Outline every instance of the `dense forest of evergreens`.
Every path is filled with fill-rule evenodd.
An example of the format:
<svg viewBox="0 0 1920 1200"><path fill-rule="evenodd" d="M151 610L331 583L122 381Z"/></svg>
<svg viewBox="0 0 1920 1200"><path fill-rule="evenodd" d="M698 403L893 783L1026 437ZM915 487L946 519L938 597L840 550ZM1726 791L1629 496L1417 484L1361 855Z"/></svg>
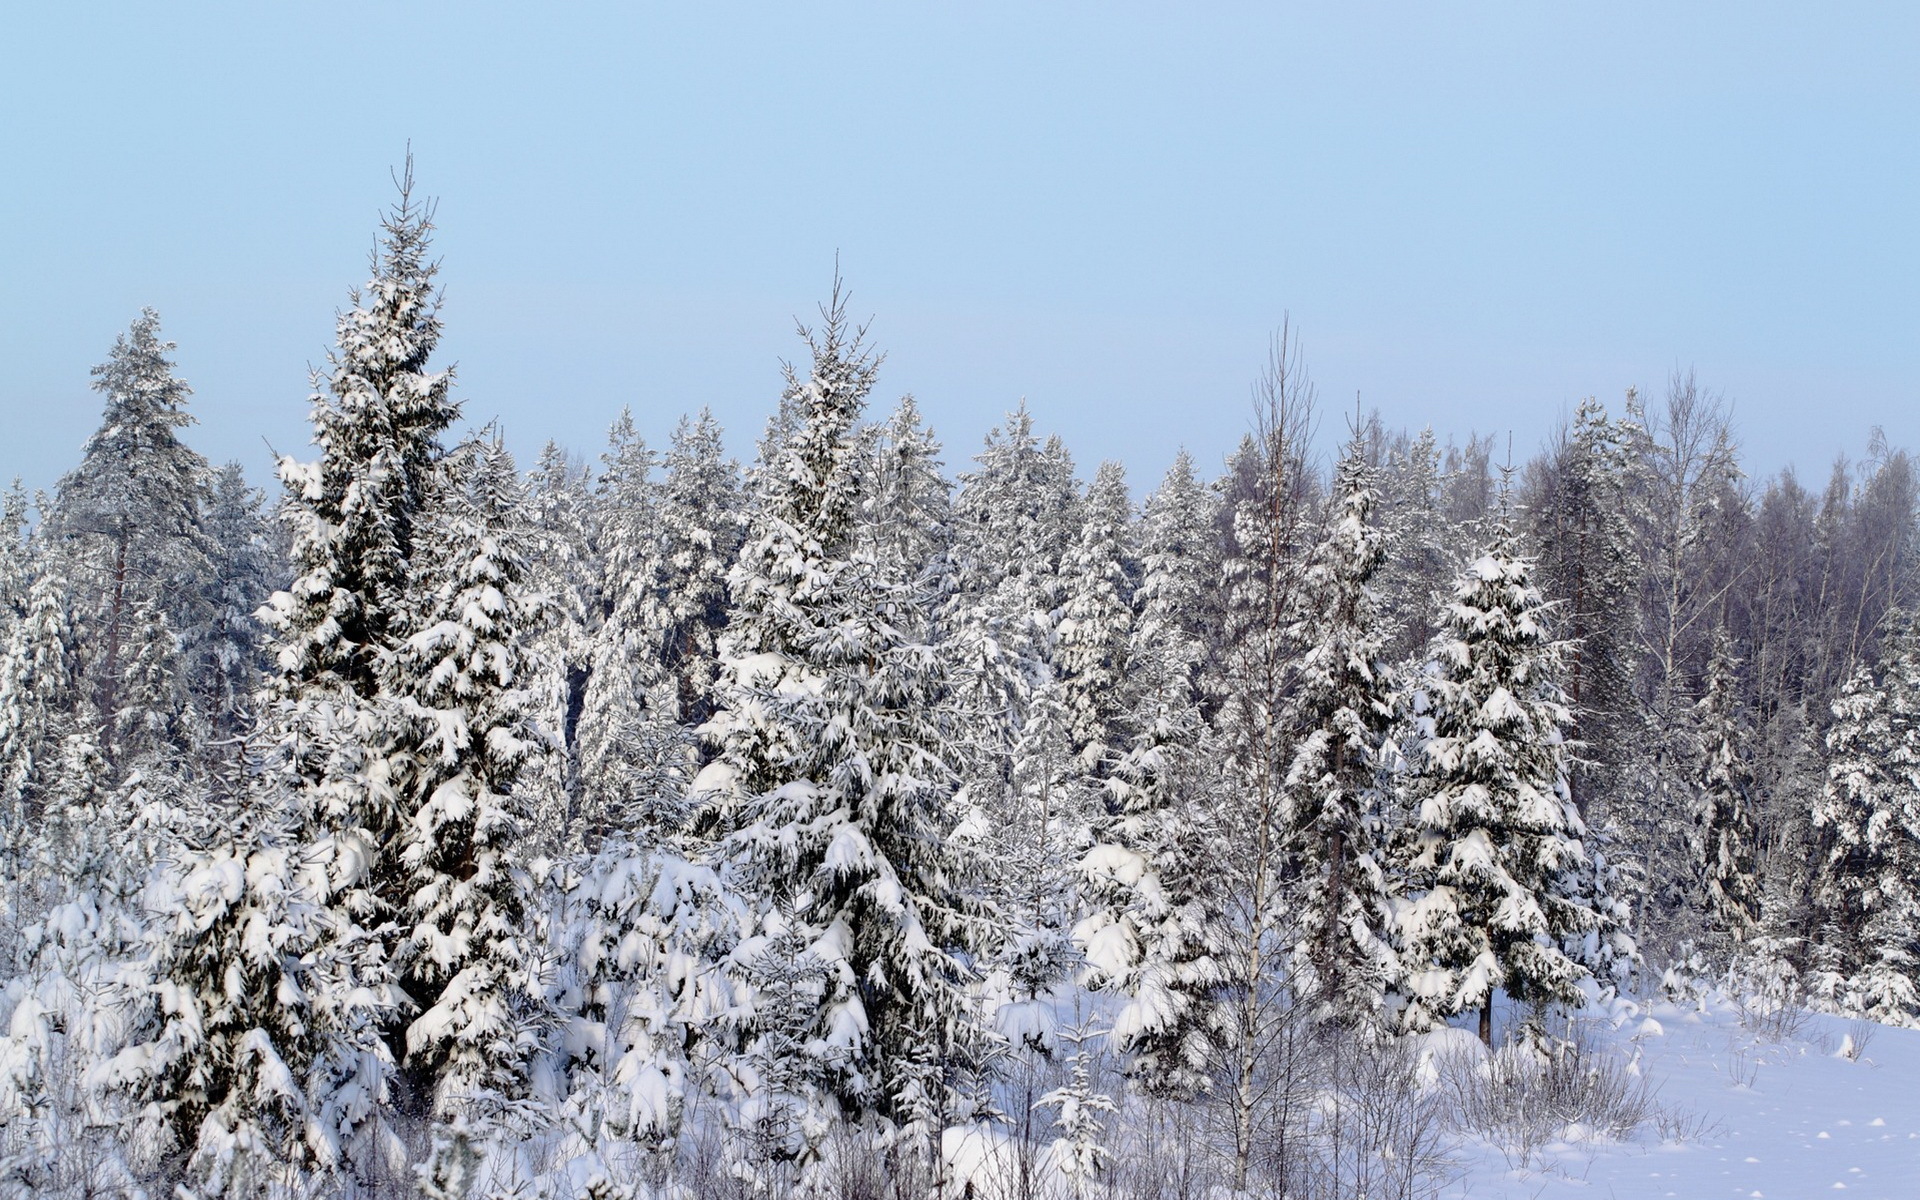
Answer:
<svg viewBox="0 0 1920 1200"><path fill-rule="evenodd" d="M1914 461L1879 440L1816 487L1743 473L1724 402L1682 375L1660 396L1584 403L1531 458L1319 410L1295 340L1275 338L1247 437L1215 471L1183 454L1139 503L1117 462L1088 473L1021 407L971 452L943 449L909 397L876 412L879 365L836 282L744 470L704 412L649 448L623 413L594 463L552 445L523 473L490 428L464 438L440 337L430 211L404 190L312 396L312 457L284 461L273 500L189 448L188 393L149 310L94 371L103 421L51 495L6 497L0 553L0 1195L857 1196L944 1194L951 1130L994 1127L1007 1145L1044 1148L1074 1194L1417 1195L1427 1132L1332 1133L1296 1086L1391 1093L1394 1044L1453 1023L1487 1041L1551 1047L1556 1016L1604 992L1715 987L1902 1025L1920 1020L1920 663ZM1316 422L1349 422L1330 469L1312 458ZM1121 1175L1142 1144L1191 1176Z"/></svg>

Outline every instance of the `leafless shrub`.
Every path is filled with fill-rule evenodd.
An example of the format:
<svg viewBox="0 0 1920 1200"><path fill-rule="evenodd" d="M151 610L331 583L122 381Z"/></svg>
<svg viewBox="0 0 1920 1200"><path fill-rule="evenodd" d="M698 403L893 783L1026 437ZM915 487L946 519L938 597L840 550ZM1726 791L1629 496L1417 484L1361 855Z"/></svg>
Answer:
<svg viewBox="0 0 1920 1200"><path fill-rule="evenodd" d="M1760 1061L1746 1046L1730 1040L1727 1053L1725 1074L1731 1086L1751 1088L1757 1080Z"/></svg>
<svg viewBox="0 0 1920 1200"><path fill-rule="evenodd" d="M1804 998L1797 984L1788 990L1736 995L1735 1005L1741 1024L1757 1039L1770 1042L1782 1042L1804 1038L1811 1016L1804 1004Z"/></svg>
<svg viewBox="0 0 1920 1200"><path fill-rule="evenodd" d="M1675 1106L1662 1104L1656 1106L1653 1117L1654 1128L1663 1144L1681 1144L1698 1141L1721 1132L1723 1128L1720 1122L1707 1115Z"/></svg>
<svg viewBox="0 0 1920 1200"><path fill-rule="evenodd" d="M1843 1040L1838 1050L1841 1055L1851 1062L1872 1061L1865 1059L1865 1054L1879 1029L1876 1023L1862 1019L1853 1019L1846 1023Z"/></svg>
<svg viewBox="0 0 1920 1200"><path fill-rule="evenodd" d="M1130 1141L1119 1150L1107 1182L1113 1196L1134 1200L1191 1200L1230 1189L1237 1172L1237 1117L1250 1116L1254 1148L1245 1179L1251 1193L1314 1200L1422 1200L1438 1194L1454 1174L1446 1097L1423 1082L1414 1048L1398 1041L1375 1042L1338 1028L1303 1020L1271 1028L1262 1060L1250 1075L1258 1084L1259 1103L1245 1106L1214 1095L1190 1104L1133 1096L1129 1105Z"/></svg>
<svg viewBox="0 0 1920 1200"><path fill-rule="evenodd" d="M1163 1200L1197 1200L1212 1195L1225 1181L1220 1173L1221 1157L1210 1140L1202 1112L1197 1105L1136 1094L1131 1099L1129 1136L1118 1142L1108 1180L1116 1197L1159 1197Z"/></svg>
<svg viewBox="0 0 1920 1200"><path fill-rule="evenodd" d="M1430 1200L1452 1176L1453 1164L1447 1152L1452 1136L1444 1096L1423 1084L1413 1048L1397 1042L1376 1043L1277 1006L1269 1011L1257 1063L1243 1072L1221 1072L1222 1083L1251 1081L1251 1096L1204 1095L1191 1101L1160 1098L1128 1088L1110 1061L1097 1086L1123 1099L1110 1164L1098 1180L1101 1194L1117 1200L1200 1200L1232 1190L1239 1169L1239 1147L1251 1144L1245 1190L1255 1195L1318 1200ZM1050 1132L1015 1124L984 1137L986 1194L1021 1200L1058 1200L1061 1193L1044 1164ZM1028 1085L1015 1073L1005 1110L1012 1112Z"/></svg>
<svg viewBox="0 0 1920 1200"><path fill-rule="evenodd" d="M820 1162L812 1173L811 1184L816 1192L842 1200L918 1200L935 1195L935 1173L919 1142L891 1136L871 1122L839 1122L827 1136Z"/></svg>
<svg viewBox="0 0 1920 1200"><path fill-rule="evenodd" d="M1630 1137L1660 1111L1654 1086L1617 1054L1595 1047L1577 1032L1571 1039L1540 1050L1514 1045L1488 1056L1458 1056L1447 1062L1441 1076L1457 1129L1484 1137L1502 1148L1516 1167L1529 1165L1545 1143L1561 1140L1575 1127L1600 1137L1617 1140Z"/></svg>
<svg viewBox="0 0 1920 1200"><path fill-rule="evenodd" d="M1456 1166L1447 1151L1450 1141L1443 1096L1421 1085L1418 1057L1407 1044L1393 1041L1379 1046L1355 1041L1330 1054L1329 1074L1308 1128L1308 1157L1300 1195L1323 1200L1416 1200L1437 1195Z"/></svg>

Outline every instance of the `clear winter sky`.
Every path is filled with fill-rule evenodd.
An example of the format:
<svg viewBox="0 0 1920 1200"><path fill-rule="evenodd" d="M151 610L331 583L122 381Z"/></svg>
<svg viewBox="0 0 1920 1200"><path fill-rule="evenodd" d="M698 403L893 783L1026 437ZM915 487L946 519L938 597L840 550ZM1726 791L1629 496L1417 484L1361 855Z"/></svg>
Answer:
<svg viewBox="0 0 1920 1200"><path fill-rule="evenodd" d="M1392 424L1511 432L1525 455L1582 396L1662 389L1676 365L1732 398L1751 463L1761 474L1793 460L1816 479L1879 424L1894 442L1920 448L1920 13L1914 4L802 4L40 3L11 4L0 27L0 469L45 487L73 462L99 411L86 374L144 304L159 309L201 422L190 440L216 461L238 456L266 483L266 443L303 453L308 364L321 362L410 138L422 189L438 197L447 338L470 416L499 416L523 454L550 436L591 455L622 403L661 441L678 413L710 403L743 455L775 402L793 325L828 289L836 255L886 360L880 402L915 391L960 466L1006 409L1027 396L1043 429L1063 432L1083 465L1120 457L1144 489L1182 443L1214 465L1242 433L1269 333L1289 311L1336 431L1356 392Z"/></svg>

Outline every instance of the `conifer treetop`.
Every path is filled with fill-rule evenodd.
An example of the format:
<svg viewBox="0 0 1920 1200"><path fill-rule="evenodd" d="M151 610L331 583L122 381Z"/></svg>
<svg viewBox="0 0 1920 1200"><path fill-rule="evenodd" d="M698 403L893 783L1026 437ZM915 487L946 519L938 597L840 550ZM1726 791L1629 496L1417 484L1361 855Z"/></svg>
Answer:
<svg viewBox="0 0 1920 1200"><path fill-rule="evenodd" d="M460 411L450 395L454 371L427 369L441 332L434 278L439 265L428 258L434 206L415 200L411 156L397 180L400 197L384 218L368 284L350 294L352 307L338 315L328 372L316 375L310 412L319 459L305 464L285 457L280 465L294 537L295 582L275 600L274 613L281 630L280 661L288 683L330 680L366 698L374 695L379 656L400 632L414 563L416 528L432 499L443 435Z"/></svg>

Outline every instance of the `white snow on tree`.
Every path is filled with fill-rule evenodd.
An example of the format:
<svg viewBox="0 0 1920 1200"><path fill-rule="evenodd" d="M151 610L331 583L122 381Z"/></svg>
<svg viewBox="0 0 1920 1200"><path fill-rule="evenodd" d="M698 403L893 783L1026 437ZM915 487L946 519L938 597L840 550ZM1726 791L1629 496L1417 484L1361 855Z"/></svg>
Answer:
<svg viewBox="0 0 1920 1200"><path fill-rule="evenodd" d="M1054 1048L1054 988L1069 978L1074 966L1072 931L1080 914L1079 865L1095 835L1096 807L1104 798L1088 785L1080 760L1074 752L1072 715L1061 680L1045 675L1027 700L1025 718L1010 752L1011 780L1000 805L983 816L992 822L983 841L997 873L992 892L1005 924L984 988L1000 1032L1015 1047L1048 1055Z"/></svg>
<svg viewBox="0 0 1920 1200"><path fill-rule="evenodd" d="M662 529L657 508L657 486L651 477L656 457L636 432L630 414L624 412L611 430L595 504L602 569L602 616L594 632L579 728L583 844L591 846L611 830L646 824L677 825L680 819L679 804L691 764L692 745L675 720L676 688L666 672L663 657L668 621L662 598Z"/></svg>
<svg viewBox="0 0 1920 1200"><path fill-rule="evenodd" d="M1432 733L1421 748L1419 825L1407 874L1410 897L1400 916L1407 1027L1424 1028L1477 1008L1481 1040L1491 1043L1494 995L1500 990L1521 1003L1577 1003L1587 970L1562 944L1598 926L1598 915L1579 897L1579 881L1589 870L1581 820L1567 791L1567 752L1562 733L1571 720L1560 688L1566 648L1551 635L1549 606L1532 580L1533 564L1518 552L1509 502L1503 499L1490 546L1462 574L1442 618L1423 681Z"/></svg>
<svg viewBox="0 0 1920 1200"><path fill-rule="evenodd" d="M12 628L0 667L0 796L8 853L17 859L27 849L31 833L45 815L61 740L75 730L74 714L81 701L72 650L75 636L68 610L68 581L51 570L43 570L28 587L26 613Z"/></svg>
<svg viewBox="0 0 1920 1200"><path fill-rule="evenodd" d="M1033 432L1031 415L1022 407L989 435L975 471L962 475L956 503L953 592L942 616L965 786L972 803L997 816L1011 803L1013 748L1026 722L1032 696L1049 676L1048 660L1065 556L1078 528L1078 498L1070 461L1053 440L1043 445Z"/></svg>
<svg viewBox="0 0 1920 1200"><path fill-rule="evenodd" d="M1348 1026L1371 1026L1380 1020L1385 990L1396 978L1387 887L1378 853L1381 778L1394 750L1387 742L1398 698L1381 656L1383 640L1373 582L1386 553L1385 539L1374 519L1379 497L1358 430L1338 463L1327 528L1308 566L1291 637L1303 649L1288 716L1298 739L1287 771L1284 834L1297 884L1296 917L1300 931L1292 955L1292 985L1322 1013Z"/></svg>
<svg viewBox="0 0 1920 1200"><path fill-rule="evenodd" d="M28 588L32 575L28 533L29 501L20 479L16 478L0 499L0 633L10 632L12 625L25 614Z"/></svg>
<svg viewBox="0 0 1920 1200"><path fill-rule="evenodd" d="M451 372L428 368L441 331L430 244L432 209L414 199L410 161L373 258L371 279L336 320L336 345L309 409L319 458L311 463L282 459L283 515L291 536L292 582L263 608L276 664L265 720L275 748L269 767L289 790L306 841L314 845L327 872L328 952L344 974L322 999L325 1047L311 1062L294 1064L329 1140L345 1145L365 1132L348 1155L357 1171L385 1172L402 1151L386 1122L398 1032L392 1021L405 1002L393 979L394 922L409 872L393 852L409 819L386 763L396 735L383 695L390 660L413 629L427 522L441 481L442 435L456 418Z"/></svg>
<svg viewBox="0 0 1920 1200"><path fill-rule="evenodd" d="M1389 662L1399 662L1421 654L1434 631L1430 623L1439 610L1439 601L1460 563L1459 531L1454 529L1443 508L1442 452L1431 426L1389 450L1380 483L1381 507L1379 522L1392 549L1379 568L1379 606L1389 628L1383 651Z"/></svg>
<svg viewBox="0 0 1920 1200"><path fill-rule="evenodd" d="M209 567L201 590L203 621L182 631L182 647L199 721L214 744L210 758L231 768L237 764L239 739L252 730L256 716L254 699L269 666L264 650L265 631L255 613L268 598L277 574L261 492L249 485L239 462L227 464L215 474L203 525L209 549Z"/></svg>
<svg viewBox="0 0 1920 1200"><path fill-rule="evenodd" d="M1146 506L1138 618L1131 631L1124 701L1130 738L1106 783L1111 811L1081 863L1084 914L1073 931L1086 982L1129 998L1113 1023L1110 1041L1131 1057L1131 1073L1155 1094L1192 1097L1209 1083L1206 995L1220 982L1205 899L1211 856L1217 847L1209 758L1210 736L1200 711L1198 689L1203 649L1197 638L1212 507L1192 476L1190 459L1182 453Z"/></svg>
<svg viewBox="0 0 1920 1200"><path fill-rule="evenodd" d="M156 686L170 694L181 687L177 663L168 663L165 678L139 680L149 693L132 700L122 695L129 672L141 669L129 662L157 619L175 631L198 623L203 614L198 583L207 573L209 547L202 526L211 473L204 459L179 441L178 431L193 421L184 406L191 390L173 375L172 343L160 340L158 315L148 308L116 342L107 361L93 370L95 388L106 398L101 424L84 447L81 464L61 480L48 515L47 539L63 558L76 612L91 626L84 671L99 723L97 733L103 754L124 772L118 736L129 723L130 704L175 702L150 693Z"/></svg>
<svg viewBox="0 0 1920 1200"><path fill-rule="evenodd" d="M1128 670L1127 653L1133 616L1132 508L1122 467L1107 461L1101 465L1084 501L1082 532L1063 565L1065 596L1056 631L1053 660L1061 680L1072 751L1096 789L1104 778L1125 735L1122 725L1123 683Z"/></svg>
<svg viewBox="0 0 1920 1200"><path fill-rule="evenodd" d="M46 574L35 585L32 610L15 629L3 673L5 707L0 709L0 752L6 754L8 837L0 910L6 977L0 1004L6 1022L0 1040L0 1184L21 1195L77 1187L74 1164L93 1161L93 1187L133 1187L133 1167L111 1142L116 1109L86 1081L90 1067L120 1050L127 1033L128 992L124 969L145 944L141 894L157 853L156 838L135 820L133 790L119 785L96 740L92 705L76 694L62 600Z"/></svg>
<svg viewBox="0 0 1920 1200"><path fill-rule="evenodd" d="M913 397L907 394L884 425L874 427L863 486L857 535L861 548L870 553L888 578L918 581L929 590L931 605L943 603L951 583L950 557L954 532L952 486L941 471L941 446L923 418Z"/></svg>
<svg viewBox="0 0 1920 1200"><path fill-rule="evenodd" d="M1920 692L1920 640L1910 619L1896 615L1896 635L1886 639L1879 665L1862 664L1833 703L1834 722L1827 735L1827 783L1814 802L1811 820L1825 847L1814 879L1814 901L1821 926L1809 991L1825 1008L1892 1024L1913 1024L1920 1019L1920 992L1914 979L1920 971L1920 902L1914 881L1920 878Z"/></svg>
<svg viewBox="0 0 1920 1200"><path fill-rule="evenodd" d="M616 1163L626 1154L639 1157L638 1173L652 1179L665 1168L680 1135L686 1101L703 1090L726 1097L732 1092L737 1045L733 1030L745 1017L740 991L726 969L739 953L749 914L712 865L692 862L641 834L613 838L585 863L565 895L557 939L561 956L557 1008L562 1018L560 1044L568 1090L561 1114L581 1157Z"/></svg>
<svg viewBox="0 0 1920 1200"><path fill-rule="evenodd" d="M661 603L665 624L662 662L673 684L676 719L695 726L711 715L719 669L718 638L728 622L729 596L726 579L739 549L743 528L739 465L725 457L720 426L705 408L695 418L681 420L673 432L664 461L664 478L655 499L661 535Z"/></svg>
<svg viewBox="0 0 1920 1200"><path fill-rule="evenodd" d="M253 1196L275 1186L292 1187L338 1162L341 1149L323 1123L314 1119L301 1074L305 1065L324 1053L324 1019L315 1002L339 982L328 970L324 876L312 851L295 839L261 793L207 845L182 849L168 886L149 952L138 960L132 981L142 992L130 1005L135 1029L129 1045L103 1064L98 1081L142 1104L141 1119L151 1137L184 1156L188 1176L201 1196Z"/></svg>
<svg viewBox="0 0 1920 1200"><path fill-rule="evenodd" d="M903 581L882 578L873 558L855 547L860 475L854 431L878 364L845 317L845 299L837 284L819 331L807 334L812 361L806 375L790 368L785 404L799 422L785 440L730 581L738 609L726 639L721 710L708 725L720 751L695 786L725 828L744 891L756 897L763 919L776 912L799 929L824 973L824 992L805 1029L806 1078L851 1116L869 1112L931 1135L947 1100L940 1074L970 1036L963 951L974 941L949 842L951 773L938 756L941 732L933 723L942 686L939 658L905 633L924 624Z"/></svg>
<svg viewBox="0 0 1920 1200"><path fill-rule="evenodd" d="M600 619L601 565L589 527L592 511L589 471L556 443L548 441L526 483L532 534L539 552L529 555L526 586L543 614L528 643L529 690L538 722L556 739L553 749L523 770L520 787L529 794L532 816L525 840L529 846L548 853L558 852L577 838L583 783L579 768L579 731L591 661L592 637Z"/></svg>
<svg viewBox="0 0 1920 1200"><path fill-rule="evenodd" d="M371 278L336 321L337 346L312 401L311 418L320 458L310 464L283 458L284 516L292 531L294 580L265 610L273 628L278 677L273 692L291 772L303 787L313 827L333 838L339 886L355 894L349 903L364 919L376 916L380 903L366 892L380 847L387 844L401 817L385 788L368 783L366 759L378 732L360 707L379 693L384 661L408 631L419 528L438 486L440 439L459 411L449 395L453 373L427 369L441 332L434 264L428 257L433 210L413 199L410 163L396 205L384 220Z"/></svg>
<svg viewBox="0 0 1920 1200"><path fill-rule="evenodd" d="M1096 1181L1114 1157L1107 1145L1107 1123L1119 1109L1112 1097L1096 1088L1092 1076L1097 1054L1087 1044L1107 1034L1082 1021L1061 1032L1062 1041L1072 1048L1067 1056L1068 1079L1063 1085L1046 1093L1035 1102L1036 1107L1054 1109L1053 1127L1060 1131L1051 1148L1053 1163L1067 1181L1071 1200L1082 1200L1096 1194Z"/></svg>
<svg viewBox="0 0 1920 1200"><path fill-rule="evenodd" d="M956 504L951 589L941 614L942 656L948 665L951 758L960 768L966 840L990 866L984 890L1008 918L988 973L988 1003L1005 1036L1017 1043L1045 1049L1051 1040L1051 1007L1043 995L1070 972L1076 863L1087 847L1093 794L1075 756L1067 689L1055 661L1068 555L1081 539L1081 502L1070 459L1057 436L1041 442L1024 405L988 436L975 471L962 475Z"/></svg>
<svg viewBox="0 0 1920 1200"><path fill-rule="evenodd" d="M753 998L752 1037L734 1066L743 1096L735 1120L732 1170L754 1191L774 1196L792 1190L801 1172L815 1163L837 1113L833 1098L825 1089L817 1067L812 1014L818 1011L829 992L832 969L812 948L813 932L776 909L765 921L762 934L743 945L736 955Z"/></svg>
<svg viewBox="0 0 1920 1200"><path fill-rule="evenodd" d="M1723 627L1717 630L1704 693L1694 708L1700 755L1697 782L1696 844L1706 911L1714 933L1739 947L1755 933L1761 914L1760 882L1755 862L1756 835L1752 807L1753 774L1747 758L1749 733L1739 706L1738 682L1731 640Z"/></svg>
<svg viewBox="0 0 1920 1200"><path fill-rule="evenodd" d="M415 630L390 658L388 689L397 741L386 769L405 820L391 849L404 876L397 912L402 936L396 949L400 985L419 1009L406 1031L404 1065L441 1118L465 1117L479 1130L527 1095L529 1066L551 1019L545 1009L538 948L529 937L525 897L529 887L512 847L528 815L516 779L528 760L548 750L549 738L531 720L523 640L538 615L526 588L525 500L512 461L495 435L464 444L445 464L446 482L430 526L434 549L423 564L425 602Z"/></svg>

